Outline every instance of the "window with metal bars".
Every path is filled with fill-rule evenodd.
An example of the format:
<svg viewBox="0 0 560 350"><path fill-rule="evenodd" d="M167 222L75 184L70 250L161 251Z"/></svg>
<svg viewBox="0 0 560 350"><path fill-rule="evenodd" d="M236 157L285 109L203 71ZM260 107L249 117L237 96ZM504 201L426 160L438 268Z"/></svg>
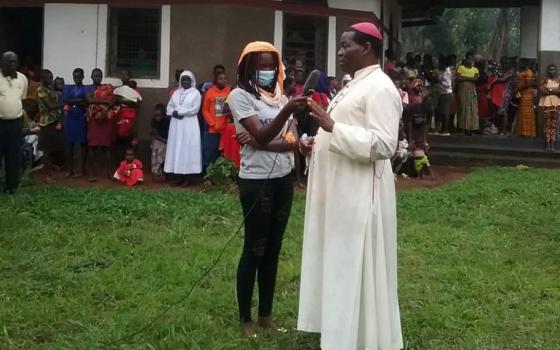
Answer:
<svg viewBox="0 0 560 350"><path fill-rule="evenodd" d="M141 8L111 7L109 14L108 62L109 72L109 76L120 76L121 70L129 70L132 74L133 78L140 78L151 79L160 77L160 59L161 7Z"/></svg>

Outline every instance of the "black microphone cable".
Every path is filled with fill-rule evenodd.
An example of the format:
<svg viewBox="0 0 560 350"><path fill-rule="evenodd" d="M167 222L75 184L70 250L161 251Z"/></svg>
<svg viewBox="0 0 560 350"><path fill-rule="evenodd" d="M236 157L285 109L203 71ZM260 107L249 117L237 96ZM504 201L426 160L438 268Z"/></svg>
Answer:
<svg viewBox="0 0 560 350"><path fill-rule="evenodd" d="M211 265L204 271L187 292L187 293L165 308L142 327L135 331L122 337L112 341L104 343L102 347L110 347L131 339L143 333L170 311L177 306L185 302L206 277L214 270L223 257L225 251L244 226L246 220L249 215L254 209L259 201L258 197L248 211L244 216L242 221L236 231L227 240L219 252ZM277 162L278 157L281 152L275 152L274 162L260 189L259 196L261 197L267 183L271 177ZM293 122L293 115L287 124L286 133L289 131ZM281 146L284 144L285 138L282 138Z"/></svg>

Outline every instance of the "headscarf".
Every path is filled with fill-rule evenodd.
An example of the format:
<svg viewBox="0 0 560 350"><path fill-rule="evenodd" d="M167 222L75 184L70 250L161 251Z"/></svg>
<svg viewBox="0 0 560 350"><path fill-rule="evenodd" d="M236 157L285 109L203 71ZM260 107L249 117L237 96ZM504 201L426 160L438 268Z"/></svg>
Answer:
<svg viewBox="0 0 560 350"><path fill-rule="evenodd" d="M191 88L187 90L189 90L193 88L196 88L196 81L195 77L192 72L184 70L180 75L178 85L178 89L182 89L184 90L181 84L181 81L182 77L187 76L191 79Z"/></svg>
<svg viewBox="0 0 560 350"><path fill-rule="evenodd" d="M198 91L196 88L196 80L192 72L188 71L183 71L180 76L179 80L178 87L171 97L173 104L177 107L190 103L191 99L190 97L188 98L186 97ZM181 85L181 81L184 76L190 77L191 81L191 87L188 89L184 89Z"/></svg>
<svg viewBox="0 0 560 350"><path fill-rule="evenodd" d="M271 93L259 87L258 86L258 90L261 95L261 100L269 105L279 105L281 102L283 94L284 72L284 67L280 52L271 44L267 42L260 41L256 41L248 44L244 49L237 64L241 64L241 63L245 57L252 53L260 53L269 52L276 56L278 64L279 64L278 71L277 85L276 85L274 93Z"/></svg>

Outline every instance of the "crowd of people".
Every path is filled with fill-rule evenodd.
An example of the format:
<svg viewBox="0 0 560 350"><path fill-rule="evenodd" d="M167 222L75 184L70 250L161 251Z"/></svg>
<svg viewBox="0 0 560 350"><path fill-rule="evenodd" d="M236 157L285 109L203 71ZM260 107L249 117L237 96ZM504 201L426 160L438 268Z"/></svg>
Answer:
<svg viewBox="0 0 560 350"><path fill-rule="evenodd" d="M79 67L73 70L73 84L68 84L47 69L19 67L15 53L8 52L3 55L0 84L4 83L14 93L8 96L13 104L21 103L21 110L0 112L1 121L21 116L21 133L3 140L13 148L6 148L7 191L14 192L23 168L41 169L46 174L45 181L49 183L55 182L55 172L65 170L67 177L77 178L85 177L95 183L99 177L111 178L131 187L144 182L143 165L136 155L138 142L135 131L139 108L142 101L141 91L129 70L122 70L120 87L103 83L103 72L97 68L91 71L92 85L84 85L85 71ZM241 148L246 141L236 128L227 101L232 88L229 84L224 66L216 64L212 73L214 80L197 84L193 72L177 68L175 76L177 84L170 89L168 101L162 101L154 106L151 121L151 148L150 171L154 182L170 182L178 186L188 186L194 177L201 174L220 157L228 158L239 170ZM301 67L288 65L282 98L286 100L302 95L306 75ZM341 88L336 78L322 74L312 94L312 98L325 108ZM306 160L295 149L291 161L300 188L305 188ZM303 115L295 125L298 135L314 136L319 128L309 115ZM17 146L21 156L18 161L9 157Z"/></svg>
<svg viewBox="0 0 560 350"><path fill-rule="evenodd" d="M87 175L89 180L94 182L101 173L125 184L132 185L143 181L142 164L134 154L136 142L134 132L138 107L142 100L141 94L129 71L124 70L121 77L122 85L117 87L103 83L103 72L96 68L91 73L92 85L84 85L85 71L80 68L73 69L73 84L66 84L63 78L55 78L51 70L26 71L25 75L17 71L17 56L10 51L2 55L2 71L0 77L1 89L5 91L4 101L0 101L0 122L5 123L11 122L15 125L8 138L3 138L3 151L7 182L6 190L13 193L17 187L21 171L29 166L42 167L46 173L47 182L53 182L52 173L63 165L67 172L66 177L78 178ZM120 160L128 164L132 171L122 171L123 165ZM14 106L10 110L5 107ZM64 159L61 165L60 158Z"/></svg>
<svg viewBox="0 0 560 350"><path fill-rule="evenodd" d="M429 146L427 141L428 135L450 136L451 134L466 135L480 134L487 135L514 135L524 138L537 138L539 109L544 118L543 135L546 151L553 152L558 133L558 113L560 109L560 83L556 65L550 65L538 82L535 64L530 59L511 57L495 62L469 52L460 61L456 55L440 55L436 62L430 54L422 56L408 52L403 61L397 61L391 50L386 50L384 70L392 79L401 93L404 108L399 147L393 161L394 173L418 176L431 175L427 153Z"/></svg>
<svg viewBox="0 0 560 350"><path fill-rule="evenodd" d="M455 55L440 55L436 62L429 53L423 56L407 53L403 61L397 61L389 48L385 53L384 71L393 81L400 92L404 108L398 149L393 159L394 173L422 177L432 175L427 155L429 148L428 135L513 134L530 139L537 136L537 114L540 107L544 120L543 135L547 151L553 151L558 133L558 113L560 106L560 82L556 66L549 66L543 78L537 83L535 68L528 59L504 58L497 63L468 52L460 61ZM0 83L13 93L5 96L5 106L16 105L15 100L21 101L22 136L3 137L9 192L17 187L18 177L7 168L20 167L7 149L22 137L25 141L20 151L25 166L43 167L47 182L52 182L54 170L63 167L70 178L86 177L93 183L100 176L112 178L132 187L144 180L142 163L134 154L138 141L135 135L135 127L142 98L140 90L128 70L122 70L120 87L103 83L103 72L96 68L91 73L92 85L84 85L85 71L79 67L73 70L73 84L66 84L63 78L56 77L47 69L18 67L16 55L8 52L3 55ZM240 151L246 139L238 132L228 105L231 89L224 66L216 65L213 70L213 81L197 84L194 73L181 69L176 70L176 85L169 90L169 101L162 101L154 106L151 124L151 173L154 181L172 181L175 185L184 186L189 184L193 175L201 174L221 156L230 160L236 168L240 168ZM312 98L325 109L338 93L352 78L346 74L340 83L336 78L322 74L312 93ZM306 74L301 64L286 62L283 98L288 99L302 95ZM305 188L307 161L296 149L291 157L298 187ZM295 124L298 137L314 137L319 125L308 115L302 115ZM136 170L132 181L120 162L130 158ZM1 122L5 123L20 114L15 110L0 111Z"/></svg>

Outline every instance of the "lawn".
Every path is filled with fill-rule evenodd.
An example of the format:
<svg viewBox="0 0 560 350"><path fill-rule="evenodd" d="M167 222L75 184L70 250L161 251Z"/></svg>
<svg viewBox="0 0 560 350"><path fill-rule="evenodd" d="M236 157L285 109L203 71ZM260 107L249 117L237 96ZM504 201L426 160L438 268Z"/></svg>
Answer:
<svg viewBox="0 0 560 350"><path fill-rule="evenodd" d="M242 241L239 234L227 248L217 266L185 302L177 305L138 336L110 345L113 341L139 330L163 309L180 299L215 258L240 224L240 211L237 197L216 192L204 193L134 190L75 189L27 186L15 197L0 196L0 349L233 349L319 350L318 336L293 331L296 324L304 195L298 194L282 252L275 307L276 320L290 329L287 334L261 334L257 340L242 339L238 334L234 283L237 261ZM399 221L399 291L405 341L407 349L560 349L560 172L547 170L522 171L496 168L477 171L461 182L435 189L403 192L398 195Z"/></svg>

